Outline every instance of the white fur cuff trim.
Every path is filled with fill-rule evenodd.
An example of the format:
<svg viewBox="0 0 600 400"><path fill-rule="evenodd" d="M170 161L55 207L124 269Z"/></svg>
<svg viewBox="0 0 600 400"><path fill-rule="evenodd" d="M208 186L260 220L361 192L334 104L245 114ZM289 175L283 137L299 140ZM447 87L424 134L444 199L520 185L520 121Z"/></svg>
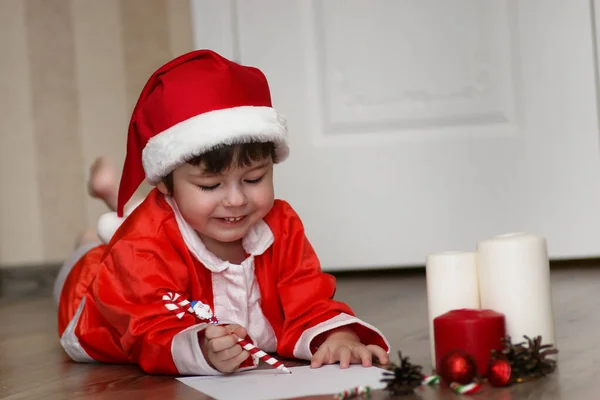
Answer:
<svg viewBox="0 0 600 400"><path fill-rule="evenodd" d="M171 352L174 363L180 375L205 375L214 376L225 375L222 372L210 366L203 354L198 339L198 333L208 327L208 323L201 323L192 326L180 332L173 337L171 348ZM253 358L253 366L246 367L237 369L238 372L255 369L258 364L258 360Z"/></svg>
<svg viewBox="0 0 600 400"><path fill-rule="evenodd" d="M380 336L389 350L390 344L383 334L375 327L357 318L347 314L342 313L332 318L304 331L295 345L293 353L294 357L305 360L310 360L313 354L310 349L310 345L313 339L320 334L339 327L356 323L361 325L371 330Z"/></svg>
<svg viewBox="0 0 600 400"><path fill-rule="evenodd" d="M175 335L172 341L171 350L173 361L180 375L223 375L223 373L211 367L205 359L200 346L197 333L209 326L206 322L191 326Z"/></svg>
<svg viewBox="0 0 600 400"><path fill-rule="evenodd" d="M76 312L60 339L61 346L73 361L77 362L86 363L95 362L95 360L88 355L81 345L78 338L75 333L75 330L84 307L85 307L85 296L80 303Z"/></svg>
<svg viewBox="0 0 600 400"><path fill-rule="evenodd" d="M179 165L196 156L218 145L232 144L250 140L265 142L270 141L275 142L277 158L281 161L288 157L289 151L287 140L287 128L285 118L274 109L269 107L242 106L233 108L213 111L195 116L173 126L150 139L143 150L142 160L147 180L150 184L156 184L165 176Z"/></svg>

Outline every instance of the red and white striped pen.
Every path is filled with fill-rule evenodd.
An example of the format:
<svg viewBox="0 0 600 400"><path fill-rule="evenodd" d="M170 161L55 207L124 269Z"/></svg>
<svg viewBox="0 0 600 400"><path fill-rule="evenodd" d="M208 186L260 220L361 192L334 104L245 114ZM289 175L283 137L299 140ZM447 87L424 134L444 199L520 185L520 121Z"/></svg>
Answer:
<svg viewBox="0 0 600 400"><path fill-rule="evenodd" d="M176 293L169 292L162 297L164 304L167 309L175 314L180 320L186 312L193 314L202 321L213 324L219 324L218 320L213 314L209 307L199 302L195 301L191 302ZM254 357L260 359L274 368L290 374L292 372L285 367L283 363L275 358L269 355L248 341L238 337L238 343Z"/></svg>

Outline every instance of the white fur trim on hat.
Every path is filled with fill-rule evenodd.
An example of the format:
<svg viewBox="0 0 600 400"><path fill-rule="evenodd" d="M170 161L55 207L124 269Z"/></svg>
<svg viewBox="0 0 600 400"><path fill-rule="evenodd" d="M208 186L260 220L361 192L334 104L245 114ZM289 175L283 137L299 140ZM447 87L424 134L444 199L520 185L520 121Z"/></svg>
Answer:
<svg viewBox="0 0 600 400"><path fill-rule="evenodd" d="M157 183L179 165L219 145L233 144L251 140L262 142L271 141L275 143L278 161L282 161L288 156L289 152L287 141L287 128L285 118L272 108L268 107L245 106L213 111L195 116L179 123L160 133L149 140L143 151L142 159L147 181L152 184Z"/></svg>

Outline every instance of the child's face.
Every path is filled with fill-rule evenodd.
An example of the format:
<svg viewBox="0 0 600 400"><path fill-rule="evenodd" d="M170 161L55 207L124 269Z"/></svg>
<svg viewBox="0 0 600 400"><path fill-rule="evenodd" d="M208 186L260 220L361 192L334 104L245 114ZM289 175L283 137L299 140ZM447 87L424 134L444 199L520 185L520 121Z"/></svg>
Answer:
<svg viewBox="0 0 600 400"><path fill-rule="evenodd" d="M265 216L271 209L274 201L273 178L273 162L270 157L261 161L255 162L247 167L237 167L233 166L219 174L213 174L206 171L203 164L196 166L187 163L177 168L173 173L173 190L172 194L184 219L197 231L201 238L207 237L220 242L233 242L242 239L253 225ZM166 188L163 184L159 184L158 189L166 194Z"/></svg>

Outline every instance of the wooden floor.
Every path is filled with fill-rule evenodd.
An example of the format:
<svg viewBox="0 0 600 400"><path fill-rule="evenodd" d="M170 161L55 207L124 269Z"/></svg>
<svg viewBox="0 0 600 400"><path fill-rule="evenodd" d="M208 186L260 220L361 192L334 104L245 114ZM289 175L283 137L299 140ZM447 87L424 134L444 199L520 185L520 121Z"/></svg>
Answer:
<svg viewBox="0 0 600 400"><path fill-rule="evenodd" d="M169 377L146 376L134 367L98 365L79 365L67 361L59 345L56 333L55 310L49 297L42 295L24 299L14 298L0 299L0 399L30 399L207 399L209 398ZM553 375L537 381L501 389L485 389L476 398L511 400L524 399L600 399L600 347L597 340L600 335L600 262L595 265L566 264L551 271L558 346L560 353L558 371ZM342 275L338 277L339 287L336 297L349 303L362 318L380 328L389 338L394 349L393 360L397 360L395 351L400 350L414 362L426 367L424 372L428 373L429 347L427 323L427 309L424 272L420 270L412 272ZM423 390L407 398L441 399L460 398L440 388ZM371 398L376 399L389 398L386 392L377 392Z"/></svg>

